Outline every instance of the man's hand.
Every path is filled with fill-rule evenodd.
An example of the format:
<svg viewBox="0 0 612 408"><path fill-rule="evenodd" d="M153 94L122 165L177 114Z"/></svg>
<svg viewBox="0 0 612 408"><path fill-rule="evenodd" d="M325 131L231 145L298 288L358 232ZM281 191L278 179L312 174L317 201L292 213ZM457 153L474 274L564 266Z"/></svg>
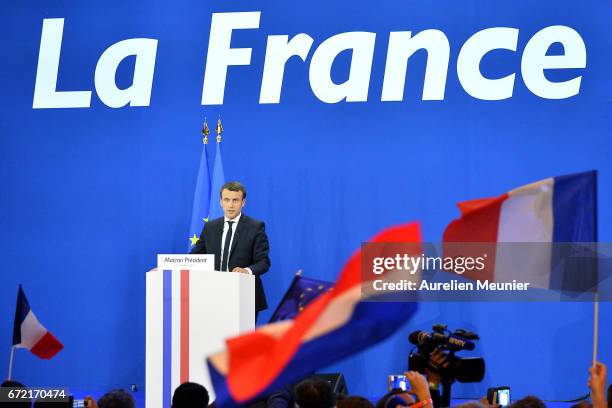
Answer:
<svg viewBox="0 0 612 408"><path fill-rule="evenodd" d="M420 401L424 401L430 399L431 397L429 390L429 387L427 379L419 373L414 371L409 371L405 373L405 374L410 383L410 388L409 392L415 394Z"/></svg>
<svg viewBox="0 0 612 408"><path fill-rule="evenodd" d="M244 268L239 267L235 267L232 271L233 272L237 272L246 274L250 274L248 270Z"/></svg>
<svg viewBox="0 0 612 408"><path fill-rule="evenodd" d="M95 400L90 396L86 396L84 400L84 406L87 408L98 408L98 407Z"/></svg>
<svg viewBox="0 0 612 408"><path fill-rule="evenodd" d="M589 369L590 376L589 377L588 386L591 390L591 396L593 403L593 408L607 407L606 398L606 392L605 390L607 378L607 370L606 366L602 363L596 361L595 365L590 368Z"/></svg>

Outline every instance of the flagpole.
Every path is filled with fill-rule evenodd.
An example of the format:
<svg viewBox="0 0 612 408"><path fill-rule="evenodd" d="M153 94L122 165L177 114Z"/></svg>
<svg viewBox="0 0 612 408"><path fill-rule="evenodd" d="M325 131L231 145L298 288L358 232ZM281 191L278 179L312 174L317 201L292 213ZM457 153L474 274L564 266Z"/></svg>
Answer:
<svg viewBox="0 0 612 408"><path fill-rule="evenodd" d="M599 299L599 294L596 288L594 303L594 323L593 346L593 359L592 364L595 368L597 360L598 340L598 331Z"/></svg>
<svg viewBox="0 0 612 408"><path fill-rule="evenodd" d="M599 269L598 256L596 256L595 261L596 262L595 266L597 279L595 289L594 304L593 345L593 357L592 366L595 367L597 361L598 339L599 304L599 291L598 293ZM593 194L594 214L594 234L595 242L598 243L598 210L597 201L598 199L597 194L598 190L597 185L597 180L598 176L597 171L594 171L594 190Z"/></svg>
<svg viewBox="0 0 612 408"><path fill-rule="evenodd" d="M12 371L14 354L15 346L11 346L10 361L9 363L8 376L7 380L9 380L9 382L12 378Z"/></svg>

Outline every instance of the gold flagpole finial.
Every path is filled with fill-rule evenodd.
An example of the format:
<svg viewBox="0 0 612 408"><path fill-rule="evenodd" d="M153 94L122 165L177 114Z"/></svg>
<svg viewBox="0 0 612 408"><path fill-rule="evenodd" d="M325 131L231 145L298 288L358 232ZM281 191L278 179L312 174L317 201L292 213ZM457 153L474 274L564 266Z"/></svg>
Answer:
<svg viewBox="0 0 612 408"><path fill-rule="evenodd" d="M208 136L210 132L207 122L206 117L205 118L204 123L202 131L203 137L203 144L208 144Z"/></svg>
<svg viewBox="0 0 612 408"><path fill-rule="evenodd" d="M222 137L221 136L223 132L223 129L220 116L219 117L217 123L216 130L217 136L216 140L218 144L219 143L222 141Z"/></svg>

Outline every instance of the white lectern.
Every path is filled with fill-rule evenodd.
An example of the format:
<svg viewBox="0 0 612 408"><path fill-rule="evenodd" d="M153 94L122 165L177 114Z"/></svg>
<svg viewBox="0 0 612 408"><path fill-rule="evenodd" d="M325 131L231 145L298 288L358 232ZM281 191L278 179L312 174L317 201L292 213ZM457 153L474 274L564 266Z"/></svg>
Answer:
<svg viewBox="0 0 612 408"><path fill-rule="evenodd" d="M254 329L255 300L254 279L252 275L214 271L214 255L163 255L158 255L158 268L147 273L146 284L146 408L163 408L170 407L172 395L177 386L186 381L196 382L205 386L214 399L205 359L208 355L222 349L226 338Z"/></svg>

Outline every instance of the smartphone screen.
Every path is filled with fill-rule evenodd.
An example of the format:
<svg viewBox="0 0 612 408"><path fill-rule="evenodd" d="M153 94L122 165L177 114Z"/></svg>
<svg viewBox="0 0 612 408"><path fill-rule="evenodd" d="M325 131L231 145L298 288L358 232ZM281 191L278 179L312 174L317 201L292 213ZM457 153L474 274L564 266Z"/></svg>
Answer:
<svg viewBox="0 0 612 408"><path fill-rule="evenodd" d="M408 388L407 384L409 384L405 375L389 375L388 378L388 385L389 391L396 389L407 390Z"/></svg>
<svg viewBox="0 0 612 408"><path fill-rule="evenodd" d="M500 406L504 407L510 405L510 391L509 387L504 389L500 389L497 391L498 395L498 402Z"/></svg>

